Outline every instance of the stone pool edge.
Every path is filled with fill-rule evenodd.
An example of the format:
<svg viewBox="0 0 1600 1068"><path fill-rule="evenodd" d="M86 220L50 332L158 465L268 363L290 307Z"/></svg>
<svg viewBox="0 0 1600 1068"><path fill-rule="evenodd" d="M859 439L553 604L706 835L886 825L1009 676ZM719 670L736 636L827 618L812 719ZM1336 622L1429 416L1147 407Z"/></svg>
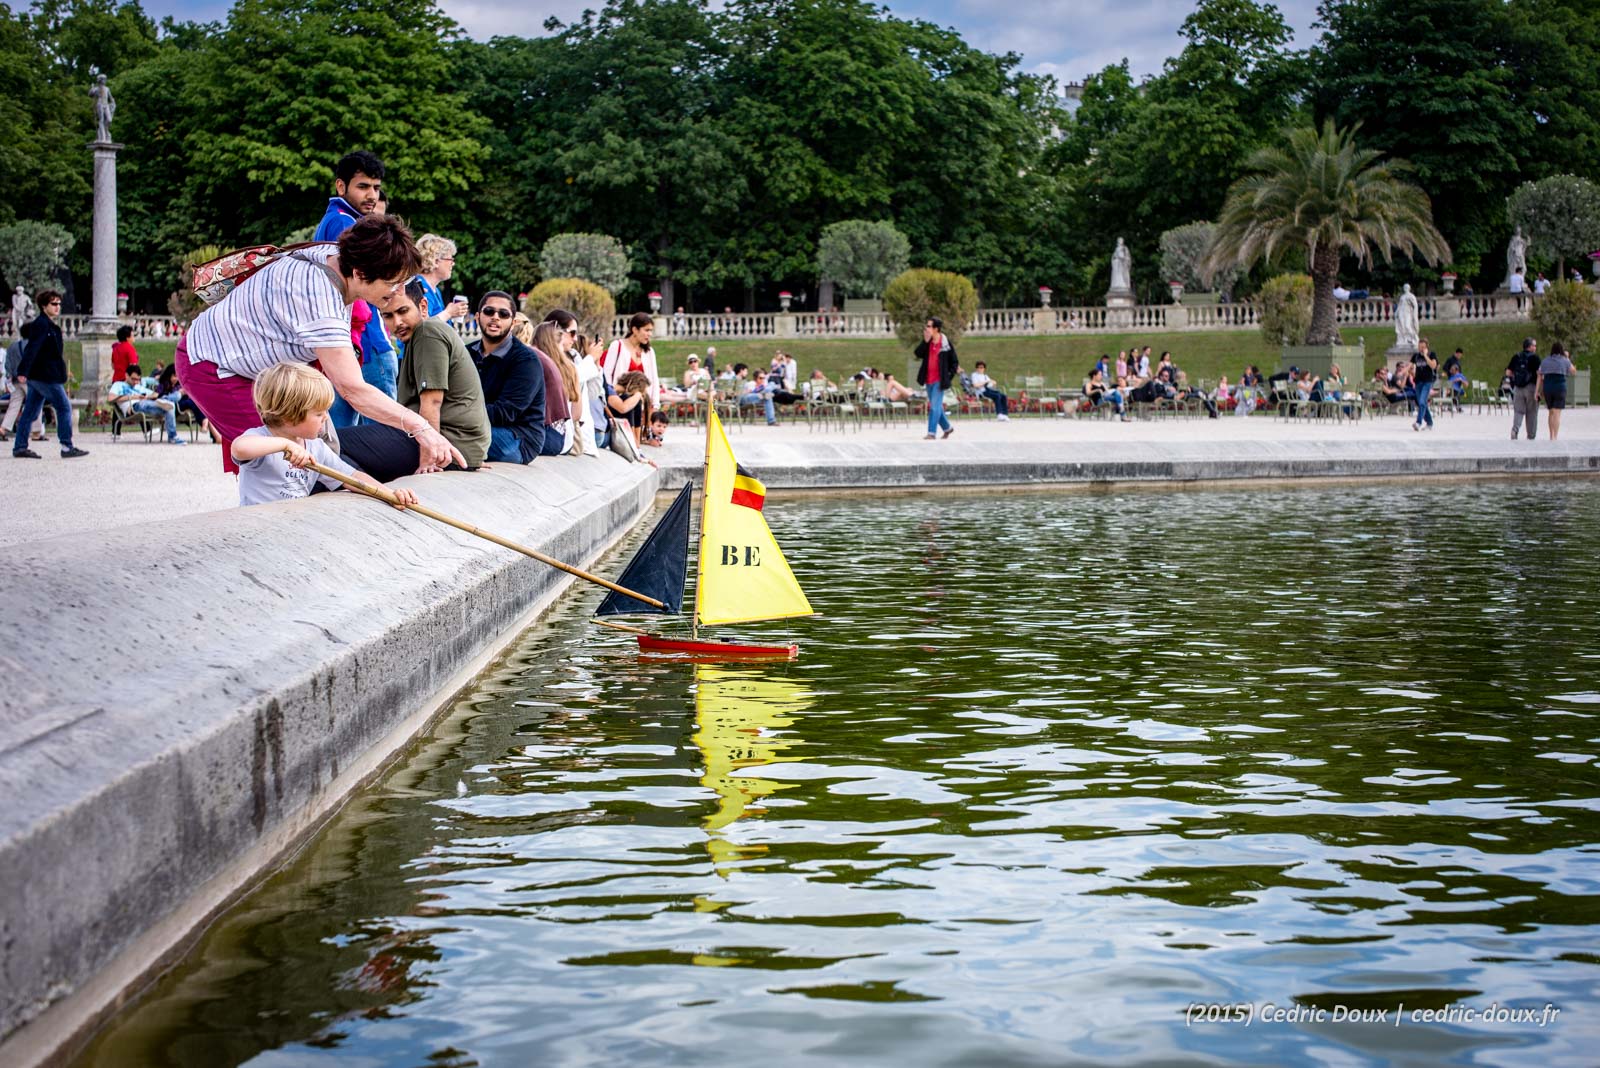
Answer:
<svg viewBox="0 0 1600 1068"><path fill-rule="evenodd" d="M732 441L742 464L757 475L770 490L922 489L947 487L1172 484L1382 478L1600 474L1600 443L1582 439L1532 443L1417 440L1203 440L1190 442L1082 443L953 440L932 442L764 441L741 433ZM674 444L661 458L662 490L674 490L699 471L699 453Z"/></svg>
<svg viewBox="0 0 1600 1068"><path fill-rule="evenodd" d="M303 843L361 784L380 772L461 688L576 581L561 572L429 520L340 493L302 502L217 513L14 546L13 603L55 606L0 622L7 685L0 702L0 1010L0 1063L54 1064L81 1049L103 1023L174 961L218 914ZM608 455L469 475L407 479L427 505L581 566L603 554L653 507L659 475ZM171 619L169 672L125 672L116 639L153 613ZM127 570L128 545L160 545L164 557L147 589L126 593L110 578Z"/></svg>

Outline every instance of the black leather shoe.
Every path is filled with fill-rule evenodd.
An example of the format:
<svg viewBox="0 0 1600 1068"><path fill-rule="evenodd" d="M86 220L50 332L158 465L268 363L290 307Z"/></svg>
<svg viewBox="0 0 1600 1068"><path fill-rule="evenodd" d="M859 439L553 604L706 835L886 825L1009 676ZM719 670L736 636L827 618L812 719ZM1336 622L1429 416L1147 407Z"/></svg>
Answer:
<svg viewBox="0 0 1600 1068"><path fill-rule="evenodd" d="M90 453L86 451L75 447L63 450L60 454L62 458L74 458L86 456Z"/></svg>
<svg viewBox="0 0 1600 1068"><path fill-rule="evenodd" d="M41 458L39 454L30 449L25 449L18 451L13 451L13 458L28 458L37 459Z"/></svg>

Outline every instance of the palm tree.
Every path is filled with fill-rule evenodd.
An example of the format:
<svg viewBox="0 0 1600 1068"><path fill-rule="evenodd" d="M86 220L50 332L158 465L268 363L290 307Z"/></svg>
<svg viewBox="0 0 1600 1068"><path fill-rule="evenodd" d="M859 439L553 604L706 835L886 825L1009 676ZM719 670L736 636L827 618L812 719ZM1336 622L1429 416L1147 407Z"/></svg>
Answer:
<svg viewBox="0 0 1600 1068"><path fill-rule="evenodd" d="M1403 160L1380 161L1378 152L1356 147L1356 126L1341 132L1330 119L1319 132L1309 125L1288 131L1286 146L1258 149L1245 164L1248 174L1231 186L1205 266L1211 274L1234 265L1247 270L1260 259L1272 264L1293 246L1305 248L1313 282L1313 314L1305 343L1317 345L1338 343L1333 293L1342 252L1350 252L1363 266L1372 264L1374 251L1388 260L1394 250L1434 262L1449 262L1450 248L1433 223L1430 200L1420 188L1400 178L1412 168Z"/></svg>

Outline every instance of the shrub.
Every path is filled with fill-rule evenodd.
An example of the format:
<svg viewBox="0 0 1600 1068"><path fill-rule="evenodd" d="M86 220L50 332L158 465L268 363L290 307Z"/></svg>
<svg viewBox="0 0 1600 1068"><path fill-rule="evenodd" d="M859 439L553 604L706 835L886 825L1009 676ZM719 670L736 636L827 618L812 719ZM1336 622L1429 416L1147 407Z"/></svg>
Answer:
<svg viewBox="0 0 1600 1068"><path fill-rule="evenodd" d="M967 277L954 273L921 268L904 271L888 283L883 292L884 307L896 327L896 334L906 344L920 343L924 321L932 315L941 318L944 325L943 332L953 343L958 342L976 313L978 301L974 285Z"/></svg>
<svg viewBox="0 0 1600 1068"><path fill-rule="evenodd" d="M1575 358L1580 354L1587 354L1595 335L1600 315L1594 291L1584 285L1568 281L1559 281L1552 284L1542 297L1534 299L1530 312L1534 332L1545 345L1561 342Z"/></svg>
<svg viewBox="0 0 1600 1068"><path fill-rule="evenodd" d="M1211 249L1215 233L1215 224L1199 220L1167 231L1160 236L1161 268L1163 280L1180 282L1188 291L1230 291L1243 272L1234 264L1218 270L1210 280L1206 279L1202 266Z"/></svg>
<svg viewBox="0 0 1600 1068"><path fill-rule="evenodd" d="M579 278L552 278L539 283L528 294L521 310L536 323L541 322L550 311L560 307L570 311L577 317L580 331L594 339L605 339L610 335L616 312L616 306L611 294L597 284Z"/></svg>
<svg viewBox="0 0 1600 1068"><path fill-rule="evenodd" d="M1275 345L1303 345L1311 324L1313 305L1313 283L1310 275L1284 274L1270 279L1261 289L1258 295L1260 306L1260 329L1265 341Z"/></svg>
<svg viewBox="0 0 1600 1068"><path fill-rule="evenodd" d="M602 287L614 296L628 284L630 261L620 240L608 235L588 233L563 233L552 236L545 242L539 255L539 275L546 280L580 279Z"/></svg>
<svg viewBox="0 0 1600 1068"><path fill-rule="evenodd" d="M890 223L855 219L835 223L823 228L818 245L817 266L820 279L833 281L847 297L874 297L883 293L889 281L906 270L909 260L909 239Z"/></svg>

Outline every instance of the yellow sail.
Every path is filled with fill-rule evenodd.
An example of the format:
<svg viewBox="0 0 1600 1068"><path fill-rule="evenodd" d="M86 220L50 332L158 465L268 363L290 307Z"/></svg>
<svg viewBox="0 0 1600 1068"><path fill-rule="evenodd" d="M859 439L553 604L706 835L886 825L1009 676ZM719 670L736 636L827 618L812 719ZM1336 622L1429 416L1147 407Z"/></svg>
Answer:
<svg viewBox="0 0 1600 1068"><path fill-rule="evenodd" d="M704 480L696 607L699 623L709 625L812 615L812 610L763 517L764 486L739 468L720 420L714 410L708 412L706 466Z"/></svg>

